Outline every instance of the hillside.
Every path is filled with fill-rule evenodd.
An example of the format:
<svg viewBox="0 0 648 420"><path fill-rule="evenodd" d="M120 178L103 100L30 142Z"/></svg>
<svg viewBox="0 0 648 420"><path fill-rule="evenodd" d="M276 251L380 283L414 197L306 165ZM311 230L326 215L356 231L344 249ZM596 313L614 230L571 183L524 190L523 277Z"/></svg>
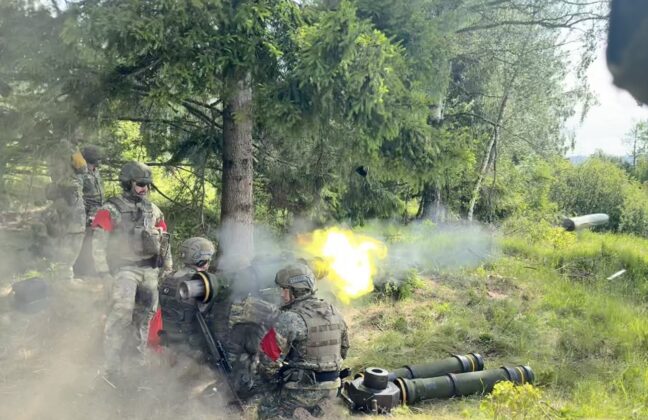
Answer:
<svg viewBox="0 0 648 420"><path fill-rule="evenodd" d="M352 321L354 350L348 362L355 368L379 366L391 368L443 358L452 353L478 352L483 354L487 368L523 364L531 365L535 373L538 393L524 393L514 398L510 392L495 399L472 397L447 401L436 401L401 410L399 416L484 417L548 418L559 417L640 418L648 415L648 375L645 370L648 344L648 316L646 305L648 286L645 275L648 270L648 241L632 237L588 233L576 235L555 230L552 237L531 244L521 236L501 240L504 252L501 258L472 270L447 274L423 274L416 282L416 290L406 299L395 301L388 296L375 296L349 312ZM627 269L626 274L608 282L606 277L623 268Z"/></svg>

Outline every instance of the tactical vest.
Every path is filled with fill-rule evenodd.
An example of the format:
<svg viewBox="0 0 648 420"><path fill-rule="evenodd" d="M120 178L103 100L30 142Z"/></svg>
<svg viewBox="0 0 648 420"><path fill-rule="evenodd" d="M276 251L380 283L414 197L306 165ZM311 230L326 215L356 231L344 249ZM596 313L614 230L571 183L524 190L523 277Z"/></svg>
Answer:
<svg viewBox="0 0 648 420"><path fill-rule="evenodd" d="M322 300L311 297L302 301L295 302L289 310L299 315L305 321L307 332L306 340L293 344L293 349L288 356L289 366L321 372L339 371L342 363L341 350L342 333L345 327L344 321L334 308L328 303Z"/></svg>
<svg viewBox="0 0 648 420"><path fill-rule="evenodd" d="M152 203L146 199L136 202L130 201L123 197L113 197L107 201L116 207L121 217L121 222L115 226L113 231L109 238L107 258L111 271L115 271L122 267L130 265L145 267L157 267L157 257L160 251L160 232L154 227L155 223Z"/></svg>
<svg viewBox="0 0 648 420"><path fill-rule="evenodd" d="M99 172L95 169L94 171L88 171L83 178L83 198L85 206L86 214L89 217L93 217L98 208L102 206L104 202L104 193Z"/></svg>
<svg viewBox="0 0 648 420"><path fill-rule="evenodd" d="M164 335L163 343L179 343L189 341L196 341L200 342L200 337L201 332L198 324L195 315L198 310L194 299L184 300L180 298L179 290L179 286L182 281L191 279L196 270L183 269L163 279L159 287L159 299L163 321Z"/></svg>

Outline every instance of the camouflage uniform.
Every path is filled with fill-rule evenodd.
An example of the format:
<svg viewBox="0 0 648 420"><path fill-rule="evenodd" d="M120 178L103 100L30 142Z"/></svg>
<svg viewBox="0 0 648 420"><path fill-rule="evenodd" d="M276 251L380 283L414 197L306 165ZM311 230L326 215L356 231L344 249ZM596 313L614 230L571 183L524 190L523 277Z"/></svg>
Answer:
<svg viewBox="0 0 648 420"><path fill-rule="evenodd" d="M346 356L349 346L348 336L346 324L336 309L325 301L314 297L314 276L309 268L302 264L294 264L280 271L277 275L276 283L285 288L287 283L294 279L304 283L289 288L296 298L283 307L272 332L274 336L273 341L282 356L274 362L275 368L281 366L275 377L279 384L277 390L266 395L259 404L258 417L262 419L282 417L291 418L296 408L300 407L305 409L315 416L322 416L321 402L336 396L340 384L339 373L342 361ZM272 358L265 357L264 371L272 370L268 364Z"/></svg>
<svg viewBox="0 0 648 420"><path fill-rule="evenodd" d="M72 267L80 252L85 230L85 208L83 202L82 185L82 176L87 171L85 162L79 152L71 153L72 159L72 165L65 160L71 159L69 154L58 158L65 162L54 162L51 169L53 181L47 188L46 197L54 202L46 210L43 216L43 222L46 232L46 246L45 255L52 258L56 264L55 268L57 277L70 280L74 277Z"/></svg>
<svg viewBox="0 0 648 420"><path fill-rule="evenodd" d="M228 351L232 369L232 381L237 392L241 398L247 398L256 393L263 391L265 384L258 376L256 370L258 362L259 345L268 330L274 323L278 315L278 310L275 305L257 296L248 296L241 300L238 300L231 305L230 312L228 319L229 331Z"/></svg>
<svg viewBox="0 0 648 420"><path fill-rule="evenodd" d="M170 272L172 267L171 254L170 250L161 250L166 228L163 215L159 208L145 197L137 197L123 185L125 193L120 197L112 197L98 210L93 221L93 254L96 268L102 278L112 280L112 294L104 332L105 371L110 374L118 372L121 362L121 355L132 324L135 324L139 352L145 352L148 336L149 324L158 308L158 265L166 272ZM132 161L123 168L129 165L148 170L148 181L150 184L150 168Z"/></svg>
<svg viewBox="0 0 648 420"><path fill-rule="evenodd" d="M87 161L95 167L89 169L82 175L83 189L83 197L85 208L87 226L81 251L74 266L74 273L81 276L87 275L92 276L97 274L94 266L92 252L92 240L93 230L90 226L96 212L104 203L104 192L101 177L97 167L100 157L96 148L86 147L83 150L83 154Z"/></svg>

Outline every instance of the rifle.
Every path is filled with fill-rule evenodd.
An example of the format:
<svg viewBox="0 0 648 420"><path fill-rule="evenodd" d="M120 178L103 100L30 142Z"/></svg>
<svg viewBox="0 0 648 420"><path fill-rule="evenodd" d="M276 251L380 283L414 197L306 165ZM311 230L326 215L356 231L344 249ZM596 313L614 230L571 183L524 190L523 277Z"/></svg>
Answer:
<svg viewBox="0 0 648 420"><path fill-rule="evenodd" d="M169 232L160 232L160 246L159 251L156 262L156 267L163 267L166 259L170 250L170 240L171 240Z"/></svg>
<svg viewBox="0 0 648 420"><path fill-rule="evenodd" d="M227 355L220 341L215 339L208 326L202 313L198 310L196 313L196 318L205 339L211 357L209 359L213 366L224 376L229 387L235 399L235 401L241 411L244 411L244 406L237 393L230 377L232 371L232 367L227 357Z"/></svg>

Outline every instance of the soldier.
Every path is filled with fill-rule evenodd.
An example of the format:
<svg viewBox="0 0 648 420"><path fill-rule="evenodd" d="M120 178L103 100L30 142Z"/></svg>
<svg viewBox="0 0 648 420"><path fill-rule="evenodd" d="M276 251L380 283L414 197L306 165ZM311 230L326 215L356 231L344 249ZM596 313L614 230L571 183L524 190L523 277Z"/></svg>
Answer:
<svg viewBox="0 0 648 420"><path fill-rule="evenodd" d="M180 352L200 361L204 358L204 339L195 318L195 314L199 309L196 299L183 300L179 294L180 283L191 278L197 273L206 273L215 252L214 244L206 238L198 237L192 237L182 243L179 250L184 266L163 279L159 288L160 303L164 328L161 332L162 344L174 348ZM215 282L210 278L210 284Z"/></svg>
<svg viewBox="0 0 648 420"><path fill-rule="evenodd" d="M274 360L274 367L281 366L276 375L280 385L276 391L265 396L259 404L258 417L262 419L281 417L291 418L296 408L302 407L315 417L323 415L321 403L328 399L335 397L340 384L339 374L343 360L346 356L349 346L346 324L337 310L330 304L315 297L315 276L309 267L304 264L292 264L282 269L276 274L275 283L280 287L283 304L280 314L274 326L263 339L261 346L265 354L264 360Z"/></svg>
<svg viewBox="0 0 648 420"><path fill-rule="evenodd" d="M158 307L158 269L162 268L163 272L170 272L172 267L166 223L160 209L147 198L152 181L152 173L149 167L141 163L133 161L124 165L120 171L119 178L123 192L122 196L109 199L97 212L92 223L93 233L93 255L96 268L100 276L113 284L112 291L104 333L104 348L105 356L104 375L111 376L119 375L121 356L131 326L134 322L139 342L138 349L145 356L150 322Z"/></svg>
<svg viewBox="0 0 648 420"><path fill-rule="evenodd" d="M97 275L93 262L92 255L92 235L93 229L90 227L96 211L104 204L104 192L100 175L98 168L101 162L102 156L101 148L93 145L83 147L81 152L87 164L87 172L83 174L83 199L85 207L86 219L86 229L81 252L74 266L74 271L77 277Z"/></svg>
<svg viewBox="0 0 648 420"><path fill-rule="evenodd" d="M60 161L60 157L52 163L51 168L53 182L47 186L46 197L54 202L45 210L42 221L46 231L40 234L45 235L46 249L40 251L46 256L51 258L56 262L55 269L56 277L67 280L72 280L74 276L73 265L79 254L85 229L85 211L82 194L82 177L87 169L86 163L80 151L66 153L64 160ZM71 149L63 146L66 151Z"/></svg>

